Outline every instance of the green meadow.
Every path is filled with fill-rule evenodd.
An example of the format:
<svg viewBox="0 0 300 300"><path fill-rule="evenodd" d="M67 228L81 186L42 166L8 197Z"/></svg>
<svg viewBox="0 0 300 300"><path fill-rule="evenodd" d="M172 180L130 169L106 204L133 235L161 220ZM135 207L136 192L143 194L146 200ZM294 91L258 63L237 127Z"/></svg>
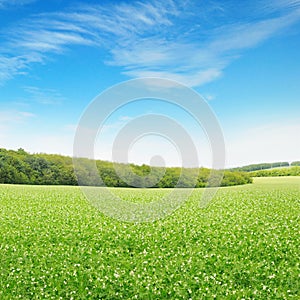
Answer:
<svg viewBox="0 0 300 300"><path fill-rule="evenodd" d="M204 190L196 189L184 205L168 217L151 223L141 223L137 224L121 222L107 217L88 203L78 187L60 186L0 185L0 299L300 299L300 177L279 177L275 178L255 178L254 184L220 188L211 204L203 209L199 208L199 200ZM147 201L161 197L169 191L161 189L130 189L114 188L113 192L122 196L125 201Z"/></svg>

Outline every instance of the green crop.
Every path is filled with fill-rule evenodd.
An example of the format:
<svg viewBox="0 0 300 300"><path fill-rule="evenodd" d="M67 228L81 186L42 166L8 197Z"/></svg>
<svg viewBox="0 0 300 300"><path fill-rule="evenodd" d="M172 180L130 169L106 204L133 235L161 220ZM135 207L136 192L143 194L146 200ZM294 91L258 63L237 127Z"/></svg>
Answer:
<svg viewBox="0 0 300 300"><path fill-rule="evenodd" d="M300 204L300 177L292 178L257 178L253 185L220 188L213 202L205 209L199 209L199 200L204 190L196 189L186 203L169 217L152 223L133 224L119 222L105 216L87 202L78 187L21 186L0 185L0 299L219 299L299 299L300 281L300 224L299 220ZM169 191L158 189L114 189L113 191L129 201L148 201L160 197Z"/></svg>

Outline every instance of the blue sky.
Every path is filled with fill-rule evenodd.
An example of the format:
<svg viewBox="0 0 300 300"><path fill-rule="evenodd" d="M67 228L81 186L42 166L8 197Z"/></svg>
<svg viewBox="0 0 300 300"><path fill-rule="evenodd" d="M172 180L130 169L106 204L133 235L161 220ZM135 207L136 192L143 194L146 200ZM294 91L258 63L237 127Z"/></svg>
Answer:
<svg viewBox="0 0 300 300"><path fill-rule="evenodd" d="M103 1L21 0L17 1L0 0L0 147L15 149L21 147L31 152L58 153L72 155L74 133L80 117L89 103L102 91L125 80L142 77L160 77L178 81L196 90L206 99L219 120L225 138L227 155L227 166L233 166L266 161L289 161L300 160L300 83L300 0L212 1ZM141 101L118 110L107 121L106 130L98 146L97 157L110 160L113 139L123 125L137 116L151 112L168 115L190 130L191 135L199 149L201 165L210 165L209 143L203 142L204 135L187 115L170 106L153 101ZM180 165L174 146L153 135L140 141L131 149L130 160L137 163L149 163L150 156L167 153L166 165Z"/></svg>

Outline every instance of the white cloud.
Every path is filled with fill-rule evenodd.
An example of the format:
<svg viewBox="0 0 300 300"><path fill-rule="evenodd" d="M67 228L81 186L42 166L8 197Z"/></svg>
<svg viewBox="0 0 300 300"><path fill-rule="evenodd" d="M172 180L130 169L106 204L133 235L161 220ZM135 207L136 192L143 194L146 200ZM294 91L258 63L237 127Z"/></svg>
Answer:
<svg viewBox="0 0 300 300"><path fill-rule="evenodd" d="M263 3L263 7L265 11L270 12L276 11L284 9L285 10L289 10L298 9L300 5L300 0L269 0L261 2Z"/></svg>
<svg viewBox="0 0 300 300"><path fill-rule="evenodd" d="M207 83L216 79L222 75L221 71L217 69L208 69L201 71L188 73L184 72L180 73L175 73L161 71L153 72L154 71L141 70L129 71L123 73L133 77L145 77L166 78L172 80L176 82L190 86L198 86ZM166 83L162 82L165 88ZM169 87L171 87L172 85L171 81ZM151 84L153 87L153 83L151 80ZM158 80L155 84L159 84Z"/></svg>
<svg viewBox="0 0 300 300"><path fill-rule="evenodd" d="M22 122L26 119L28 118L35 117L35 114L31 113L32 112L18 111L0 111L0 120L2 124L18 123Z"/></svg>
<svg viewBox="0 0 300 300"><path fill-rule="evenodd" d="M25 71L28 66L31 62L26 56L8 56L0 55L0 85L1 85L6 81L10 79L11 79L18 74L24 74Z"/></svg>
<svg viewBox="0 0 300 300"><path fill-rule="evenodd" d="M35 117L36 115L30 112L25 112L21 111L20 113L19 111L19 115L22 117L27 118Z"/></svg>
<svg viewBox="0 0 300 300"><path fill-rule="evenodd" d="M217 97L215 95L209 94L204 94L206 95L202 95L205 100L207 101L211 101L215 99Z"/></svg>
<svg viewBox="0 0 300 300"><path fill-rule="evenodd" d="M49 54L63 54L66 49L75 45L81 45L105 48L111 56L106 63L121 67L124 74L133 77L150 76L170 78L184 83L190 86L198 86L214 80L220 76L226 66L244 50L256 46L300 20L300 2L295 0L257 1L247 5L243 12L246 16L245 20L231 16L231 22L226 21L213 23L215 15L221 13L223 17L231 13L232 8L223 3L216 7L212 2L204 3L189 1L180 3L170 0L162 2L154 0L150 2L119 3L102 5L84 6L78 9L57 13L46 13L24 20L9 31L7 35L7 40L2 42L2 47L6 49L6 55L0 56L0 82L7 80L24 71L34 62L45 62Z"/></svg>
<svg viewBox="0 0 300 300"><path fill-rule="evenodd" d="M8 8L14 6L20 6L32 3L33 2L38 1L36 0L0 0L0 9Z"/></svg>
<svg viewBox="0 0 300 300"><path fill-rule="evenodd" d="M37 103L42 104L48 105L49 104L58 104L62 103L65 99L59 92L53 89L44 89L37 87L31 86L27 86L23 88L29 95L29 99L27 99Z"/></svg>
<svg viewBox="0 0 300 300"><path fill-rule="evenodd" d="M122 115L119 119L120 121L125 122L132 120L133 118L129 116L125 115L123 117Z"/></svg>

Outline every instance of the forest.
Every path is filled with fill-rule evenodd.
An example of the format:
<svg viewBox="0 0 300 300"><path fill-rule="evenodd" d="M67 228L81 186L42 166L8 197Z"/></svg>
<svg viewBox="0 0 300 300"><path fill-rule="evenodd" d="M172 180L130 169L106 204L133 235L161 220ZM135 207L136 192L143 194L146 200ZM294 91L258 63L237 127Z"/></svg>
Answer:
<svg viewBox="0 0 300 300"><path fill-rule="evenodd" d="M291 167L277 168L265 170L261 170L257 171L249 172L249 175L253 177L268 177L287 176L300 176L300 166L298 165L292 165L291 163Z"/></svg>
<svg viewBox="0 0 300 300"><path fill-rule="evenodd" d="M227 170L226 169L220 185L218 179L224 173L221 171L213 171L207 168L188 168L170 167L166 168L156 167L151 167L147 165L123 164L99 160L92 160L84 158L77 159L79 163L75 173L74 169L72 157L54 154L31 154L20 148L17 151L0 148L0 183L13 184L54 185L76 185L97 186L120 187L145 187L162 188L185 187L195 187L199 188L209 186L231 186L252 183L252 176L246 172ZM91 164L96 164L97 170L97 174L93 174L90 169Z"/></svg>

